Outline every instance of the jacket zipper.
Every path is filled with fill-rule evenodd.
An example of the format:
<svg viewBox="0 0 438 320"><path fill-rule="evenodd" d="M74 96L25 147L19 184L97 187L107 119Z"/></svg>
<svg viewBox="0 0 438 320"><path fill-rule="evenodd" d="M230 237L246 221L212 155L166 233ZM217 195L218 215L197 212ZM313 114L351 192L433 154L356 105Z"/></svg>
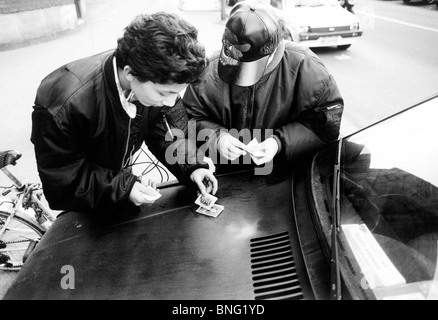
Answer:
<svg viewBox="0 0 438 320"><path fill-rule="evenodd" d="M254 86L251 86L248 93L249 97L248 102L249 102L247 106L246 126L246 128L251 129L253 129L250 127L252 123L251 124L253 109L254 101Z"/></svg>
<svg viewBox="0 0 438 320"><path fill-rule="evenodd" d="M163 121L166 127L167 131L170 135L170 136L172 139L173 140L174 140L174 136L167 120L166 116L164 114L163 117Z"/></svg>
<svg viewBox="0 0 438 320"><path fill-rule="evenodd" d="M129 143L130 135L131 119L132 118L129 118L128 129L128 133L127 137L125 150L124 153L122 160L121 170L123 170L123 169L125 165L125 158L128 152Z"/></svg>

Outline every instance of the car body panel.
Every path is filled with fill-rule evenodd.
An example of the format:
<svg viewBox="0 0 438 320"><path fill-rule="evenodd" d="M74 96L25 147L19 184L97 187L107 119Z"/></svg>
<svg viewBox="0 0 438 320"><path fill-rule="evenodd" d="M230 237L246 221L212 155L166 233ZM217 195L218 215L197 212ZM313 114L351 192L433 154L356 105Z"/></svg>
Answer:
<svg viewBox="0 0 438 320"><path fill-rule="evenodd" d="M153 205L144 207L138 216L123 217L117 221L106 221L88 213L68 212L59 217L32 254L20 272L15 282L5 295L5 299L210 299L313 299L313 295L302 260L293 220L291 189L291 169L276 169L271 176L254 176L253 171L219 176L220 187L218 204L224 205L225 209L216 219L196 213L195 194L185 187L178 185L162 188L162 198ZM75 290L64 290L61 284L63 266L71 266L74 270Z"/></svg>

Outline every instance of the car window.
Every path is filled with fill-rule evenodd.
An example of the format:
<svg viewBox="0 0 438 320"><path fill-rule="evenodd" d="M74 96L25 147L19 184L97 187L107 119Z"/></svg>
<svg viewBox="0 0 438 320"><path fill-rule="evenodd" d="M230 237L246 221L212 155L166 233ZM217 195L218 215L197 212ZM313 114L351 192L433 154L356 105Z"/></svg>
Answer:
<svg viewBox="0 0 438 320"><path fill-rule="evenodd" d="M350 137L344 141L342 150L340 187L341 193L341 223L344 236L343 240L351 250L351 256L357 263L364 277L356 284L363 289L372 289L377 298L429 298L437 293L433 285L437 264L438 218L438 171L435 166L438 161L438 149L435 142L438 132L435 120L438 115L438 99L433 99L424 105L417 107Z"/></svg>

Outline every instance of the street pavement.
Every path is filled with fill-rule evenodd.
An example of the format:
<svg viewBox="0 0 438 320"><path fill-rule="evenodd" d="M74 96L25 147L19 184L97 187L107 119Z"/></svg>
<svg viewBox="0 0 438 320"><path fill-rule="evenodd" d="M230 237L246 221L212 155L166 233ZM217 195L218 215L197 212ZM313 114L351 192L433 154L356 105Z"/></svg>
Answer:
<svg viewBox="0 0 438 320"><path fill-rule="evenodd" d="M65 63L115 47L117 38L121 35L125 26L138 14L165 11L177 13L198 28L200 41L204 43L208 54L220 48L222 35L225 23L219 10L205 10L201 11L181 10L178 6L179 0L126 0L122 1L110 0L89 0L86 5L85 23L74 32L51 40L21 48L0 52L0 150L7 150L12 149L21 151L23 155L17 166L10 169L23 181L39 182L33 147L30 141L32 108L37 88L43 78L52 71ZM0 271L0 299L15 277L17 273ZM0 173L0 185L11 185L10 181Z"/></svg>

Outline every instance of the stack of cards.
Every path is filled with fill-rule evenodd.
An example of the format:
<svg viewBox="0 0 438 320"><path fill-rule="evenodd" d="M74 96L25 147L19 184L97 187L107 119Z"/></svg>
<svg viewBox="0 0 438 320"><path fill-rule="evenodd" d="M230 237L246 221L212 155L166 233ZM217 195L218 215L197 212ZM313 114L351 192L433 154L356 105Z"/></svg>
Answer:
<svg viewBox="0 0 438 320"><path fill-rule="evenodd" d="M224 210L224 206L219 205L214 203L216 202L218 198L212 195L208 194L204 197L201 193L196 200L195 204L199 205L199 208L195 211L197 212L208 216L215 217L215 218Z"/></svg>
<svg viewBox="0 0 438 320"><path fill-rule="evenodd" d="M260 165L263 163L259 160L265 156L265 152L264 152L256 147L260 144L259 143L258 141L255 137L251 142L247 144L247 149L246 151L251 154L250 155L253 161L256 165Z"/></svg>

